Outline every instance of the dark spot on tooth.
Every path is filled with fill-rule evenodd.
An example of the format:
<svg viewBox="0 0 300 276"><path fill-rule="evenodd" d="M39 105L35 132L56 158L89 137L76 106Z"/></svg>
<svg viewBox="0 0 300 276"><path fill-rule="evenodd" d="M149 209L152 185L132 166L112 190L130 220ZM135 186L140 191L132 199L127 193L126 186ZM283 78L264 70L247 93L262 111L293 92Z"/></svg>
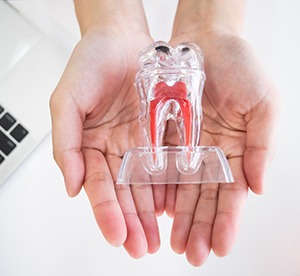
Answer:
<svg viewBox="0 0 300 276"><path fill-rule="evenodd" d="M190 51L190 48L186 47L185 46L182 50L182 52L185 52L183 53Z"/></svg>
<svg viewBox="0 0 300 276"><path fill-rule="evenodd" d="M161 52L168 54L169 52L169 48L166 46L157 46L155 49L156 51Z"/></svg>

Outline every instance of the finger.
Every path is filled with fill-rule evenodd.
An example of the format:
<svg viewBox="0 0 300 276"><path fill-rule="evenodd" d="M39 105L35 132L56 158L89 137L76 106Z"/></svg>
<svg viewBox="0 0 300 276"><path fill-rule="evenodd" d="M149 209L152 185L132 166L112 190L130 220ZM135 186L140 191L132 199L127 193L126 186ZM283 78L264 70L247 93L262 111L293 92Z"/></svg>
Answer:
<svg viewBox="0 0 300 276"><path fill-rule="evenodd" d="M201 187L200 194L197 206L195 212L193 221L187 244L186 251L186 255L188 260L191 264L195 266L199 266L203 264L207 258L211 250L211 243L212 231L215 218L216 214L217 207L218 193L219 185L215 183L210 183L208 184L202 184Z"/></svg>
<svg viewBox="0 0 300 276"><path fill-rule="evenodd" d="M113 180L109 169L106 162L105 158L101 152L93 149L85 149L83 150L86 167L84 186L87 195L92 206L95 218L106 240L111 244L115 246L120 246L124 244L127 236L126 226L124 218L116 196Z"/></svg>
<svg viewBox="0 0 300 276"><path fill-rule="evenodd" d="M194 184L179 184L177 190L175 213L171 234L171 244L172 248L176 253L181 254L185 252L188 239L193 220L195 210L199 195L200 189L200 185Z"/></svg>
<svg viewBox="0 0 300 276"><path fill-rule="evenodd" d="M148 253L155 253L159 249L160 245L160 240L158 226L155 212L155 208L153 196L152 185L131 185L131 189L137 212L139 218L141 222L146 236L148 247Z"/></svg>
<svg viewBox="0 0 300 276"><path fill-rule="evenodd" d="M166 190L165 207L166 212L169 217L173 218L175 214L176 195L177 193L177 184L168 184Z"/></svg>
<svg viewBox="0 0 300 276"><path fill-rule="evenodd" d="M165 170L157 177L154 175L149 174L147 177L148 177L149 182L145 182L148 183L154 183L152 186L152 190L154 201L156 215L159 216L163 214L165 210L165 203L166 189L167 185L165 184L156 184L159 183L166 183L167 179L168 179L167 170ZM143 173L143 178L147 179L145 175L146 174L145 170L141 170L142 175ZM137 174L140 172L134 172Z"/></svg>
<svg viewBox="0 0 300 276"><path fill-rule="evenodd" d="M232 247L236 239L238 233L241 217L242 211L244 207L247 197L248 192L248 188L246 180L244 175L242 157L235 158L229 159L229 163L232 170L235 181L234 183L224 183L220 184L218 199L217 213L216 216L213 229L212 242L212 248L217 256L224 256L228 254Z"/></svg>
<svg viewBox="0 0 300 276"><path fill-rule="evenodd" d="M76 109L76 105L68 98L61 98L57 92L52 95L50 103L52 122L52 132L53 150L54 158L61 170L63 175L68 195L72 197L77 195L82 187L84 175L84 163L81 150L82 132L82 121L79 113ZM70 136L73 139L69 139Z"/></svg>
<svg viewBox="0 0 300 276"><path fill-rule="evenodd" d="M165 204L166 188L167 190L166 185L156 184L152 186L153 188L153 194L155 207L156 215L159 216L163 214L165 210Z"/></svg>
<svg viewBox="0 0 300 276"><path fill-rule="evenodd" d="M124 247L131 257L135 258L139 258L143 256L147 253L148 247L147 240L143 226L138 216L136 207L132 196L131 189L130 185L115 185L116 192L118 200L122 210L126 225L127 229L127 237L124 243ZM122 160L121 158L113 156L108 156L107 159L115 183L117 178L118 173Z"/></svg>
<svg viewBox="0 0 300 276"><path fill-rule="evenodd" d="M175 213L176 196L177 192L177 185L178 181L181 177L176 164L176 160L174 160L174 154L168 154L167 168L166 173L166 181L168 184L166 185L165 204L165 210L168 216L172 218L174 217ZM176 128L174 124L168 124L168 128L166 136L169 140L172 136L174 139L174 135L172 135L172 132L176 131Z"/></svg>
<svg viewBox="0 0 300 276"><path fill-rule="evenodd" d="M275 131L278 114L278 105L276 102L276 96L272 97L272 93L270 97L256 106L246 117L247 123L247 135L246 148L244 156L244 166L248 184L253 192L259 194L263 194L263 187L266 171L273 156L275 140Z"/></svg>
<svg viewBox="0 0 300 276"><path fill-rule="evenodd" d="M132 196L130 186L128 185L117 188L117 195L120 205L122 209L126 224L127 228L127 238L124 244L124 247L129 254L134 258L139 258L143 257L146 253L148 249L147 239L141 222L137 214L137 213Z"/></svg>

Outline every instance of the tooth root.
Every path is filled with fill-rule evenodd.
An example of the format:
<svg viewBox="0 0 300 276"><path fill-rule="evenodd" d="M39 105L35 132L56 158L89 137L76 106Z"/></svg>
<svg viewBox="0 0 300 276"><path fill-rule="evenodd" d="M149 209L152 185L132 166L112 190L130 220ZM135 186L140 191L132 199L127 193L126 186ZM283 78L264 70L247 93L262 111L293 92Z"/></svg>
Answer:
<svg viewBox="0 0 300 276"><path fill-rule="evenodd" d="M151 142L153 147L160 147L163 143L163 137L165 130L167 119L167 114L162 114L163 112L163 107L167 99L163 98L159 98L154 100L150 101L150 122Z"/></svg>
<svg viewBox="0 0 300 276"><path fill-rule="evenodd" d="M190 146L192 142L191 139L191 106L190 102L186 99L179 99L175 100L177 101L180 107L180 113L179 113L176 121L177 125L177 130L181 138L181 141L182 145L186 146Z"/></svg>

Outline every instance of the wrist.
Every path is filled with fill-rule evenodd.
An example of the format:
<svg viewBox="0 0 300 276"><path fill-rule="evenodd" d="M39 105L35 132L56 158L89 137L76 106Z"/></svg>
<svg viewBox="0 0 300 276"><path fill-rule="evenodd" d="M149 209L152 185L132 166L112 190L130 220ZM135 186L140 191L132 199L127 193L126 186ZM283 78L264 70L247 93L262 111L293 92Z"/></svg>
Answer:
<svg viewBox="0 0 300 276"><path fill-rule="evenodd" d="M147 22L141 0L134 0L130 1L126 0L92 0L86 1L78 0L74 0L75 7L77 18L82 36L88 33L109 28L123 29L123 27L128 28L134 31L135 30L149 33Z"/></svg>
<svg viewBox="0 0 300 276"><path fill-rule="evenodd" d="M245 7L245 0L228 0L224 1L210 0L179 0L178 7L175 18L173 28L172 37L176 37L188 34L192 34L196 35L198 40L210 33L216 32L230 35L239 36L241 35L243 26Z"/></svg>

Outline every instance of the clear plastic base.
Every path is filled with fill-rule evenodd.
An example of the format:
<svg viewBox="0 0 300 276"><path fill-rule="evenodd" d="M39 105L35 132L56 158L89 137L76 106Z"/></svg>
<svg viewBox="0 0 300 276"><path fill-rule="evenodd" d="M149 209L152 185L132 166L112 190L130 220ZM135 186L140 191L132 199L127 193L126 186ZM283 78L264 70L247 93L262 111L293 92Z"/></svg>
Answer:
<svg viewBox="0 0 300 276"><path fill-rule="evenodd" d="M118 175L117 184L125 185L132 184L140 185L147 184L192 184L215 183L228 183L234 181L228 162L222 151L217 147L206 147L199 146L195 147L161 147L153 148L141 147L128 150L125 155Z"/></svg>

